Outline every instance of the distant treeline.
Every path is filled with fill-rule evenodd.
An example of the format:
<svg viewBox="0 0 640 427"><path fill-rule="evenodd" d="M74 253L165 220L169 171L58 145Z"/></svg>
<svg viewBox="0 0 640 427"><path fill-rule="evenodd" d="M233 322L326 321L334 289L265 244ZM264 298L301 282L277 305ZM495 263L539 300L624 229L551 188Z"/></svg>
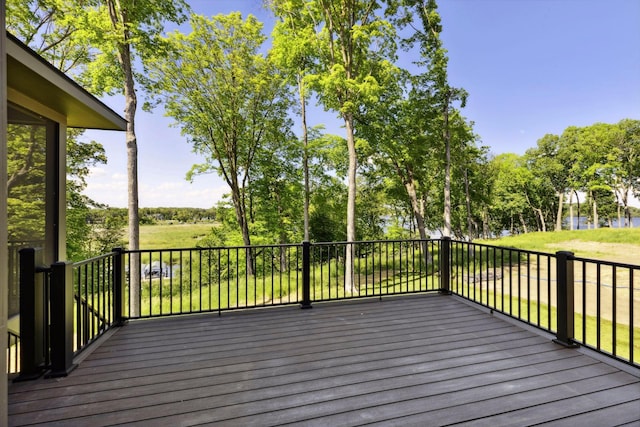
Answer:
<svg viewBox="0 0 640 427"><path fill-rule="evenodd" d="M180 223L209 222L216 220L216 208L205 209L203 208L179 207L160 207L156 208L139 208L140 224L151 224L171 222ZM103 209L91 209L88 221L93 224L103 224L110 221L123 224L127 223L128 212L126 208L116 208L111 207Z"/></svg>

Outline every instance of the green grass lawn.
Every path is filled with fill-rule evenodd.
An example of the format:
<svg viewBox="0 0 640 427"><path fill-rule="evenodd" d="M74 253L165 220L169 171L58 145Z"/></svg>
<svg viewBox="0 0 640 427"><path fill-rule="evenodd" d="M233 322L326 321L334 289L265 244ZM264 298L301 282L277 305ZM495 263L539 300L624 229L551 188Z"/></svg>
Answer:
<svg viewBox="0 0 640 427"><path fill-rule="evenodd" d="M492 245L511 247L528 250L553 253L560 250L566 250L573 251L577 256L603 258L616 261L620 258L625 258L625 262L629 262L629 250L635 250L635 254L640 254L640 228L622 229L601 228L594 230L580 230L553 232L536 232L489 240L476 240L477 243L484 243ZM207 235L215 223L198 223L196 224L164 224L144 225L140 226L140 249L146 249L193 248L201 238ZM640 255L635 263L640 265Z"/></svg>
<svg viewBox="0 0 640 427"><path fill-rule="evenodd" d="M524 249L539 250L543 250L550 247L557 242L570 241L599 242L597 243L615 243L630 244L637 245L640 249L640 228L602 228L593 230L565 230L557 232L535 232L505 237L498 239L483 241L489 244L499 244L503 246L511 246Z"/></svg>
<svg viewBox="0 0 640 427"><path fill-rule="evenodd" d="M557 319L556 307L523 298L501 294L485 287L462 285L454 289L468 298L491 308L539 327L546 330L555 332L557 327L556 323ZM614 353L613 341L616 342L615 350L617 356L630 360L630 337L631 331L629 325L621 323L614 323L609 320L601 318L599 322L597 317L575 313L574 318L574 336L577 341L594 348L600 348L603 352ZM633 358L635 363L640 362L640 327L635 327L633 331L634 346L633 351Z"/></svg>
<svg viewBox="0 0 640 427"><path fill-rule="evenodd" d="M187 248L196 247L197 241L206 236L215 225L214 223L198 223L194 224L166 224L140 225L140 249L158 249Z"/></svg>
<svg viewBox="0 0 640 427"><path fill-rule="evenodd" d="M254 276L246 276L243 271L218 271L218 261L214 253L211 259L196 257L184 265L177 277L146 278L141 281L142 293L141 314L145 316L184 312L202 311L299 302L301 297L302 271L293 264L290 270L282 271L274 264L265 263L258 267ZM434 267L421 264L423 257L417 254L410 262L405 258L402 264L399 256L384 260L376 259L375 269L372 259L359 259L354 272L354 284L359 290L357 294L345 295L344 284L343 265L335 258L328 262L313 264L310 274L311 296L313 300L327 300L352 296L385 295L438 289L438 280ZM239 262L234 259L231 263Z"/></svg>
<svg viewBox="0 0 640 427"><path fill-rule="evenodd" d="M640 264L640 247L640 228L627 228L623 229L602 228L594 230L580 230L553 232L536 232L490 240L476 240L477 243L484 243L492 245L511 247L527 250L554 253L561 250L572 251L576 256L601 259L617 262Z"/></svg>
<svg viewBox="0 0 640 427"><path fill-rule="evenodd" d="M195 282L172 283L173 288L168 290L166 279L161 287L159 278L143 284L142 307L143 315L236 308L295 302L299 300L301 290L297 287L299 271L294 270L270 276L245 278L243 274L229 279L209 281L201 287ZM606 259L612 261L632 263L636 254L640 254L640 229L604 229L539 233L533 233L482 242L487 244L550 253L562 250L570 250L580 257ZM398 269L405 265L398 260L381 265L376 257L376 273L372 275L367 266L374 261L367 258L359 260L364 267L356 270L361 295L386 294L438 287L434 269L425 275L395 277ZM466 290L468 296L491 306L495 298L496 303L494 308L543 328L554 330L556 321L555 308L545 304L509 296L502 296L471 286ZM629 357L629 325L619 324L615 325L607 319L601 319L599 325L596 317L576 314L576 340L611 353L613 340L617 342L618 356ZM195 246L199 239L206 235L214 224L170 224L141 226L141 248L148 249L186 248ZM341 268L333 260L318 271L319 263L312 272L312 299L332 299L346 297L341 284L343 279ZM634 359L636 363L640 355L640 328L634 328ZM477 295L468 295L475 291Z"/></svg>

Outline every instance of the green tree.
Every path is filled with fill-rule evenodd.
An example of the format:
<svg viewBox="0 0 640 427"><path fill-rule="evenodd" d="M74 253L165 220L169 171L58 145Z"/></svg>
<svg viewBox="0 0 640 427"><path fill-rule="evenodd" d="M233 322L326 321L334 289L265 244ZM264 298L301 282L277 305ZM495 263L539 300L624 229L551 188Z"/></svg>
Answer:
<svg viewBox="0 0 640 427"><path fill-rule="evenodd" d="M575 126L570 126L564 130L559 139L559 150L567 163L567 183L569 195L569 217L570 229L573 230L574 226L574 195L578 208L578 218L580 217L580 201L578 192L582 190L581 170L583 163L581 159L580 143L582 130ZM577 222L579 228L580 221Z"/></svg>
<svg viewBox="0 0 640 427"><path fill-rule="evenodd" d="M357 158L355 133L356 117L360 111L368 105L376 102L382 87L379 81L388 79L388 75L394 73L395 67L391 62L395 57L395 28L381 15L381 3L375 0L310 0L304 3L312 18L314 28L319 29L318 39L319 43L317 65L307 76L307 80L316 93L321 104L327 109L338 113L345 125L348 156L348 186L346 232L347 242L353 242L356 237L356 193ZM345 290L350 293L358 292L353 285L353 253L349 250L346 254Z"/></svg>
<svg viewBox="0 0 640 427"><path fill-rule="evenodd" d="M90 167L99 164L105 164L107 160L103 146L95 141L84 143L78 141L83 130L75 129L68 129L67 148L67 208L66 212L67 232L67 258L72 261L80 261L110 251L115 247L123 244L121 237L123 223L113 227L96 226L89 221L91 209L99 208L102 206L81 193L86 187L86 178L90 172Z"/></svg>
<svg viewBox="0 0 640 427"><path fill-rule="evenodd" d="M532 172L534 177L542 178L548 183L558 199L557 204L557 210L555 224L555 230L560 231L562 227L564 196L568 192L570 163L568 154L560 144L560 137L556 135L548 134L537 141L537 147L527 150L525 156L528 167ZM551 205L547 199L546 204ZM546 226L542 228L546 230Z"/></svg>
<svg viewBox="0 0 640 427"><path fill-rule="evenodd" d="M516 179L526 169L522 167L523 159L516 154L508 153L496 156L491 162L491 166L496 172L491 205L489 212L491 219L491 230L494 235L500 236L503 230L508 230L510 234L516 234L522 232L528 232L531 222L526 213L531 210L524 195L521 191L521 184L526 179Z"/></svg>
<svg viewBox="0 0 640 427"><path fill-rule="evenodd" d="M322 134L322 128L312 128L310 132L309 146L310 202L309 236L311 241L320 242L346 241L346 223L347 189L344 183L347 173L347 165L343 162L347 155L347 145L345 139L336 135Z"/></svg>
<svg viewBox="0 0 640 427"><path fill-rule="evenodd" d="M619 208L618 210L618 226L621 227L625 224L630 227L632 226L630 205L629 207L630 195L634 194L640 196L640 120L622 119L617 125L620 131L614 140L616 156L616 169L614 185L614 191L619 202L618 206L624 210L624 223L622 220Z"/></svg>
<svg viewBox="0 0 640 427"><path fill-rule="evenodd" d="M613 195L613 189L615 178L617 152L614 148L617 134L619 130L616 126L602 123L597 123L590 126L581 128L576 132L577 138L575 142L575 157L576 161L574 166L580 187L579 189L586 193L591 206L590 218L594 228L600 226L599 209L599 202L608 203L615 199L603 196L607 192Z"/></svg>
<svg viewBox="0 0 640 427"><path fill-rule="evenodd" d="M321 186L312 186L312 193L310 209L310 240L316 242L342 242L346 240L346 187L340 180L333 177L327 177Z"/></svg>
<svg viewBox="0 0 640 427"><path fill-rule="evenodd" d="M17 37L58 69L65 73L73 73L77 75L90 60L90 49L75 19L78 3L67 0L6 0L7 14L7 30Z"/></svg>
<svg viewBox="0 0 640 427"><path fill-rule="evenodd" d="M473 133L472 124L468 122L455 111L451 121L451 143L453 148L452 159L453 166L452 177L452 200L456 201L459 207L457 218L452 218L452 229L457 230L456 235L463 236L470 240L480 235L480 224L483 224L483 234L486 220L485 216L490 200L490 196L493 177L487 163L487 147L477 146L478 136ZM464 198L464 204L460 201Z"/></svg>
<svg viewBox="0 0 640 427"><path fill-rule="evenodd" d="M225 16L219 15L210 19L193 14L190 21L192 30L190 34L172 33L166 38L164 50L156 59L152 67L154 77L158 78L157 95L164 101L167 114L175 119L193 145L193 150L204 157L204 163L193 166L188 176L216 171L229 186L238 224L246 246L251 245L249 224L250 220L248 184L255 181L254 170L260 150L287 139L289 124L287 112L289 105L284 80L271 61L260 52L266 38L262 33L262 24L250 14L244 21L238 12ZM247 258L247 272L252 273L252 260Z"/></svg>
<svg viewBox="0 0 640 427"><path fill-rule="evenodd" d="M79 10L76 6L69 15L76 18L75 28L82 33L91 47L92 57L86 68L84 79L94 94L123 94L125 103L124 117L127 121L126 137L128 189L128 238L129 248L133 250L139 249L139 237L138 168L137 164L138 148L135 121L138 104L136 82L148 87L150 83L146 77L145 68L151 57L157 56L158 40L164 30L164 23L168 21L178 23L183 22L188 5L182 0L87 0L83 9ZM137 315L139 308L137 303L139 299L137 282L140 276L139 265L134 256L131 273L133 280L130 295L132 315ZM137 63L142 64L142 69L136 70Z"/></svg>
<svg viewBox="0 0 640 427"><path fill-rule="evenodd" d="M430 107L430 97L425 97L423 92L410 88L408 98L403 97L402 83L410 80L406 78L399 79L400 85L386 86L385 97L376 107L369 110L369 114L361 127L361 133L368 142L370 149L366 156L378 166L377 173L396 180L405 191L394 194L407 199L421 239L427 239L423 199L419 196L423 193L422 183L427 181L426 175L436 169L437 149L433 141L435 119L436 113Z"/></svg>
<svg viewBox="0 0 640 427"><path fill-rule="evenodd" d="M304 241L310 241L309 230L310 182L309 169L309 131L307 123L307 99L309 95L305 78L310 71L314 58L318 56L315 50L318 46L316 34L312 19L306 8L304 0L297 0L277 1L273 0L268 3L273 11L280 19L275 25L272 33L273 45L271 52L271 56L278 65L297 85L299 100L299 113L301 124L301 137L303 149L303 159L302 163L304 182L304 201L303 206L304 228Z"/></svg>
<svg viewBox="0 0 640 427"><path fill-rule="evenodd" d="M416 65L426 68L426 71L418 76L418 85L432 96L432 106L440 112L441 125L439 127L445 155L444 168L444 186L443 195L444 199L443 214L444 225L443 230L443 236L451 236L451 177L452 171L451 148L451 131L450 120L454 103L459 101L462 109L466 103L467 93L462 89L451 87L448 82L448 59L440 35L442 31L441 18L437 11L437 5L435 0L405 0L405 11L397 21L401 25L411 24L415 32L403 42L408 46L418 45L421 59L416 61ZM416 16L420 21L421 29L416 28L412 23Z"/></svg>
<svg viewBox="0 0 640 427"><path fill-rule="evenodd" d="M252 226L258 222L263 224L262 228L268 232L261 232L259 237L254 229L251 235L260 238L262 243L269 244L276 242L283 244L301 240L302 236L300 220L302 207L298 202L303 192L300 166L301 150L294 135L289 135L285 133L282 140L266 141L264 146L256 152L253 177L248 187L250 219Z"/></svg>
<svg viewBox="0 0 640 427"><path fill-rule="evenodd" d="M391 206L387 198L385 177L380 172L378 168L368 160L361 166L359 174L362 184L358 188L358 196L357 240L378 240L384 237L384 232L387 219L391 214Z"/></svg>

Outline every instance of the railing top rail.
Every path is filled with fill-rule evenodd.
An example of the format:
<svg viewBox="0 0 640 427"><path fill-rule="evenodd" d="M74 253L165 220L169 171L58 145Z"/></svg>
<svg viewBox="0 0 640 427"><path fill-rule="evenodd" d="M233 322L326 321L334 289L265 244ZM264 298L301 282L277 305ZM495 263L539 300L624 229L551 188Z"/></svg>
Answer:
<svg viewBox="0 0 640 427"><path fill-rule="evenodd" d="M175 248L153 249L123 250L123 252L127 254L142 254L152 252L169 252L192 251L222 250L262 249L266 248L295 247L300 247L302 243L291 243L287 244L261 245L239 246L221 246L191 247Z"/></svg>
<svg viewBox="0 0 640 427"><path fill-rule="evenodd" d="M619 267L623 268L634 269L640 269L640 265L636 265L632 264L615 262L616 261L611 261L596 259L580 257L572 256L568 259L575 261L583 262L602 265Z"/></svg>
<svg viewBox="0 0 640 427"><path fill-rule="evenodd" d="M247 246L243 245L233 246L216 246L196 247L144 249L132 250L124 250L124 253L130 254L137 253L142 254L152 252L170 252L189 251L224 250L231 250L256 249L273 248L296 247L302 246L303 242L298 243L277 244L265 245L253 245ZM386 240L381 240L356 241L350 242L345 241L329 242L310 242L311 246L332 245L347 245L381 243L397 243L439 241L439 239L402 239Z"/></svg>
<svg viewBox="0 0 640 427"><path fill-rule="evenodd" d="M72 266L75 267L79 267L93 262L102 260L113 256L117 254L116 252L111 252L104 254L91 258L73 263Z"/></svg>
<svg viewBox="0 0 640 427"><path fill-rule="evenodd" d="M484 243L479 243L456 240L452 243L459 243L483 247L507 250L522 253L536 255L547 256L553 258L557 257L555 253L528 250L505 246L492 245ZM570 260L597 264L609 266L614 266L623 268L640 269L640 265L637 264L623 263L612 261L582 257L572 255L567 258Z"/></svg>
<svg viewBox="0 0 640 427"><path fill-rule="evenodd" d="M345 241L329 242L311 242L312 245L336 245L361 244L384 243L414 243L434 241L440 241L440 239L421 239L417 238L415 239L383 239L375 240L357 241L349 242Z"/></svg>
<svg viewBox="0 0 640 427"><path fill-rule="evenodd" d="M480 243L464 241L460 240L452 240L452 243L458 243L477 246L498 249L507 250L515 252L528 254L535 255L548 256L554 258L556 257L556 254L547 252L527 250L514 247L496 245L492 245L484 243Z"/></svg>

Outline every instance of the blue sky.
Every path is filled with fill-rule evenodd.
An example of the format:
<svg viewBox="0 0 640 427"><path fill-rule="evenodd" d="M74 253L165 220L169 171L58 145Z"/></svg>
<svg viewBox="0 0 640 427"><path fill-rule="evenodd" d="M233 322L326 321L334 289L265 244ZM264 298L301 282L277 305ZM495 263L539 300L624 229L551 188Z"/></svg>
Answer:
<svg viewBox="0 0 640 427"><path fill-rule="evenodd" d="M463 115L473 122L475 131L494 154L508 152L523 153L547 133L559 134L568 126L586 126L598 122L614 123L624 118L640 119L640 0L440 0L438 4L443 26L442 38L449 53L449 75L451 84L468 90L469 98ZM214 175L196 177L192 184L185 180L186 173L194 163L202 161L191 152L190 145L159 108L151 114L138 112L136 127L138 137L140 207L170 206L211 207L228 191L224 182ZM126 153L123 133L93 131L86 137L104 143L109 162L93 169L86 192L94 200L117 207L126 207ZM265 23L265 31L270 32L274 20L262 6L262 0L190 0L195 13L211 15L239 10L244 14L252 13ZM325 124L327 132L344 135L341 121L333 115L315 107L310 125ZM122 102L117 98L103 100L117 111L122 111ZM403 57L403 64L411 63L412 57Z"/></svg>

